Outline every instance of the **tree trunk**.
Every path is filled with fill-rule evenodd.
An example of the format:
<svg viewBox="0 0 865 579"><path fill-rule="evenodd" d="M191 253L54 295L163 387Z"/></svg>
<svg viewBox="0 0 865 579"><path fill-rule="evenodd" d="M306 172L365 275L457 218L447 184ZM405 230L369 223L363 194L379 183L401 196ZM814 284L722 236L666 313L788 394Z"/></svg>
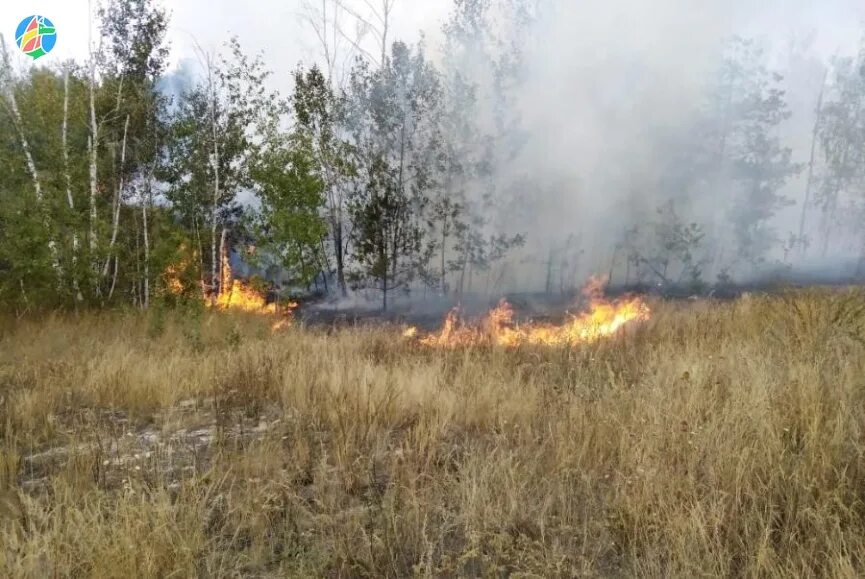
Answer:
<svg viewBox="0 0 865 579"><path fill-rule="evenodd" d="M115 289L118 276L119 261L116 257L114 260L114 271L112 281L109 292L108 297L109 302L112 299Z"/></svg>
<svg viewBox="0 0 865 579"><path fill-rule="evenodd" d="M97 256L96 257L97 244L96 231L97 209L96 205L97 199L98 161L98 126L96 118L95 105L95 67L94 58L91 52L91 58L89 80L89 106L90 134L88 138L90 195L89 204L89 231L88 235L91 261L95 267Z"/></svg>
<svg viewBox="0 0 865 579"><path fill-rule="evenodd" d="M231 272L229 262L228 249L226 243L227 239L228 229L223 227L220 238L219 255L220 256L218 274L219 283L217 293L218 295L230 290L231 278Z"/></svg>
<svg viewBox="0 0 865 579"><path fill-rule="evenodd" d="M612 256L609 270L607 278L607 283L612 286L613 281L613 277L615 269L616 260L618 256L618 247L614 249Z"/></svg>
<svg viewBox="0 0 865 579"><path fill-rule="evenodd" d="M466 271L468 264L468 249L463 252L459 282L459 289L458 294L461 299L464 292Z"/></svg>
<svg viewBox="0 0 865 579"><path fill-rule="evenodd" d="M211 213L211 290L214 300L221 290L219 285L217 254L217 223L220 192L219 153L219 149L217 135L216 112L216 96L212 78L212 70L208 71L211 96L211 126L213 145L213 157L212 162L214 174L214 192Z"/></svg>
<svg viewBox="0 0 865 579"><path fill-rule="evenodd" d="M209 296L207 290L207 285L205 281L205 274L206 272L204 258L203 244L201 236L201 229L199 226L198 219L193 213L193 226L197 244L198 245L198 249L197 253L199 261L199 277L200 275L199 283L202 294L202 299L206 300Z"/></svg>
<svg viewBox="0 0 865 579"><path fill-rule="evenodd" d="M832 198L830 199L829 204L824 211L823 220L823 241L821 254L824 258L828 255L833 229L832 225L835 221L837 206L837 196L839 192L839 188L836 188Z"/></svg>
<svg viewBox="0 0 865 579"><path fill-rule="evenodd" d="M62 282L62 275L57 246L51 232L49 215L44 200L40 177L31 152L30 144L25 134L22 119L15 95L10 62L3 35L0 32L0 50L2 50L2 60L5 74L10 76L5 79L0 79L6 87L6 91L13 118L13 123L16 129L22 149L24 153L27 167L32 179L37 203L42 214L42 221L48 235L48 244L52 262L52 266L58 278L58 285Z"/></svg>
<svg viewBox="0 0 865 579"><path fill-rule="evenodd" d="M119 230L120 212L123 194L125 162L127 146L127 139L130 117L127 115L124 126L124 130L121 148L121 155L118 185L116 189L113 204L112 232L108 250L108 256L105 262L102 273L103 278L107 277L109 270L109 265L113 256L116 263L117 258L113 254Z"/></svg>
<svg viewBox="0 0 865 579"><path fill-rule="evenodd" d="M828 77L828 68L825 73L818 98L816 113L816 117L812 132L812 137L807 179L805 192L799 226L798 237L797 241L800 249L800 254L804 254L806 244L804 236L807 212L809 207L814 175L814 167L818 134L822 118L822 110L827 77Z"/></svg>
<svg viewBox="0 0 865 579"><path fill-rule="evenodd" d="M447 293L446 276L446 242L447 238L445 226L446 225L443 221L442 236L441 265L441 293L444 297Z"/></svg>
<svg viewBox="0 0 865 579"><path fill-rule="evenodd" d="M141 270L142 266L141 251L141 227L137 215L133 214L135 249L135 274L134 281L130 282L131 288L131 293L134 306L143 309L143 279Z"/></svg>
<svg viewBox="0 0 865 579"><path fill-rule="evenodd" d="M152 179L153 175L151 171L147 184L147 198L142 201L142 221L144 248L144 265L142 307L146 310L149 306L150 289L149 282L149 271L150 249L148 226L148 207L152 201Z"/></svg>
<svg viewBox="0 0 865 579"><path fill-rule="evenodd" d="M387 313L388 303L387 299L388 295L388 278L387 267L385 267L382 279L383 281L383 306L382 311Z"/></svg>
<svg viewBox="0 0 865 579"><path fill-rule="evenodd" d="M337 280L342 297L347 297L347 288L344 270L344 256L342 223L341 220L339 222L334 224L334 248L337 271Z"/></svg>
<svg viewBox="0 0 865 579"><path fill-rule="evenodd" d="M323 261L322 268L322 277L324 289L325 294L329 294L328 283L327 278L330 272L330 265L323 237L320 238L321 252L321 260Z"/></svg>
<svg viewBox="0 0 865 579"><path fill-rule="evenodd" d="M73 219L72 234L72 254L71 258L72 266L71 278L76 301L80 302L84 300L80 290L78 279L78 264L79 242L77 227L77 223L74 223L75 219L75 211L74 200L71 189L71 176L69 166L68 143L68 115L69 93L69 73L68 68L64 70L64 98L62 132L62 150L64 165L64 174L65 178L67 202Z"/></svg>
<svg viewBox="0 0 865 579"><path fill-rule="evenodd" d="M548 255L547 268L546 274L545 291L546 295L550 295L554 292L552 291L553 283L553 270L554 250L551 248Z"/></svg>

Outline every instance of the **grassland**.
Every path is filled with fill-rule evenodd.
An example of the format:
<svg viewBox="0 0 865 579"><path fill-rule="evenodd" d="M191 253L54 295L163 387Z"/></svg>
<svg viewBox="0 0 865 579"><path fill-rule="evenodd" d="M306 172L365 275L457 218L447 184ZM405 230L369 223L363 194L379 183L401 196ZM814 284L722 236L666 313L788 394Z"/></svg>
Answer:
<svg viewBox="0 0 865 579"><path fill-rule="evenodd" d="M439 576L852 577L865 575L865 301L863 293L814 291L731 302L655 303L653 319L614 338L572 348L431 350L402 341L398 331L363 329L332 331L295 328L273 335L268 320L211 313L81 314L22 320L3 318L0 333L0 577Z"/></svg>

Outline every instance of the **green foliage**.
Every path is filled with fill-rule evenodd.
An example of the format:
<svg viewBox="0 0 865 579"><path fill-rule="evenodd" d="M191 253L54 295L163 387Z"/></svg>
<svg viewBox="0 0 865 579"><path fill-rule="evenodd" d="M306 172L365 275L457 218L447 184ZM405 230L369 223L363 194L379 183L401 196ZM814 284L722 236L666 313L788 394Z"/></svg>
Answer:
<svg viewBox="0 0 865 579"><path fill-rule="evenodd" d="M472 179L490 174L488 148L472 111L476 87L459 75L443 75L426 57L424 45L395 44L378 68L358 59L344 88L316 67L295 71L295 90L289 103L264 89L270 73L259 56L248 57L233 38L221 55L199 54L205 70L172 100L159 90L166 66L168 13L154 0L109 0L97 10L100 51L85 65L68 62L53 68L31 68L24 75L5 65L0 80L4 100L0 122L0 305L18 310L60 307L120 306L196 307L204 294L220 290L220 253L241 245L258 248L247 260L266 269L269 279L287 279L299 286L329 282L331 274L344 292L349 269L357 286L380 288L385 295L396 289L408 291L419 280L445 288L457 253L463 269L483 270L523 239L494 232L479 214L489 208L472 205L466 197ZM501 79L515 71L513 57L499 51L489 55ZM239 194L253 191L259 203L241 203ZM486 6L462 7L487 19Z"/></svg>
<svg viewBox="0 0 865 579"><path fill-rule="evenodd" d="M309 141L300 134L285 136L277 133L270 136L265 149L260 153L252 171L252 176L261 206L256 215L257 237L268 252L279 257L280 265L289 272L295 283L306 286L322 268L321 241L328 230L320 213L324 203L324 180L319 176Z"/></svg>

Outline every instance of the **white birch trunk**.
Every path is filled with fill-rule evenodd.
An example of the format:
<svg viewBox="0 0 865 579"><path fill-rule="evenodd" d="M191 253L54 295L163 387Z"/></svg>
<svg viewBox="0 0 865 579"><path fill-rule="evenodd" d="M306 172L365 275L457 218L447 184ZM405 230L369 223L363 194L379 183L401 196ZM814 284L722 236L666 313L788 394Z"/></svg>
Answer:
<svg viewBox="0 0 865 579"><path fill-rule="evenodd" d="M114 261L114 270L113 277L108 296L108 300L112 300L111 299L115 290L118 274L119 264L117 258Z"/></svg>
<svg viewBox="0 0 865 579"><path fill-rule="evenodd" d="M216 99L215 88L213 85L212 68L208 62L208 81L210 90L211 104L211 128L213 143L213 156L212 160L214 175L214 193L211 214L211 256L212 260L211 277L212 294L217 295L222 289L218 287L219 281L218 272L217 245L217 229L218 207L220 192L219 154L217 120L216 122Z"/></svg>
<svg viewBox="0 0 865 579"><path fill-rule="evenodd" d="M47 209L45 205L39 174L31 152L30 144L24 131L23 122L14 92L14 86L11 65L6 47L4 36L0 32L0 47L5 74L0 79L5 88L6 95L12 115L13 120L25 158L27 168L33 182L36 200L42 214L43 224L49 236L48 244L52 261L52 266L58 276L58 283L61 283L61 270L56 242L51 234Z"/></svg>
<svg viewBox="0 0 865 579"><path fill-rule="evenodd" d="M127 144L127 139L130 117L127 115L124 126L124 130L121 148L121 157L119 170L120 176L113 204L113 209L112 232L109 247L108 256L103 267L102 278L107 277L112 256L118 234L120 213L124 184L124 175Z"/></svg>
<svg viewBox="0 0 865 579"><path fill-rule="evenodd" d="M90 62L89 67L89 109L90 135L88 139L90 192L89 207L89 232L88 236L91 262L94 268L98 267L96 254L97 244L96 230L97 212L96 202L97 198L98 168L98 140L99 134L95 108L95 59L92 46L92 35L89 31ZM98 292L99 284L95 284ZM89 9L88 15L92 14Z"/></svg>
<svg viewBox="0 0 865 579"><path fill-rule="evenodd" d="M71 176L69 166L68 143L68 133L69 75L68 68L64 72L64 101L62 131L62 150L63 154L67 201L71 213L74 215L75 208L71 185ZM83 297L81 293L78 281L78 271L77 271L79 247L79 240L77 228L73 225L72 238L72 283L76 301L82 301Z"/></svg>
<svg viewBox="0 0 865 579"><path fill-rule="evenodd" d="M144 281L143 288L144 294L142 300L143 309L149 308L149 262L150 254L148 226L148 206L152 199L152 172L148 179L147 188L147 198L142 201L142 215L143 229L144 251Z"/></svg>

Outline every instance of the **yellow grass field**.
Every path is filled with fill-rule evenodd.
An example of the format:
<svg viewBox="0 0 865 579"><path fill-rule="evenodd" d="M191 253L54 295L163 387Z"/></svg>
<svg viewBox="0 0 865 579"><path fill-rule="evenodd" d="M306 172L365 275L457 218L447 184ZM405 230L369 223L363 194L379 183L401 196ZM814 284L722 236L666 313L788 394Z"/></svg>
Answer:
<svg viewBox="0 0 865 579"><path fill-rule="evenodd" d="M813 291L724 302L650 303L654 315L609 339L573 347L432 349L403 339L398 328L334 330L291 328L274 334L266 316L219 313L82 314L0 322L0 577L410 577L592 577L858 577L865 573L865 294L854 290Z"/></svg>

